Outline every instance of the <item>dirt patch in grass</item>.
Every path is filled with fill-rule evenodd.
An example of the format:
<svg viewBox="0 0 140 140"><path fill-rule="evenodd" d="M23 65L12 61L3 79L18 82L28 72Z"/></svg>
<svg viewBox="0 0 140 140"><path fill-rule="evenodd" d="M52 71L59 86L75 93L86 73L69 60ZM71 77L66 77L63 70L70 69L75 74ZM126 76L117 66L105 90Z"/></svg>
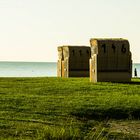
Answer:
<svg viewBox="0 0 140 140"><path fill-rule="evenodd" d="M110 132L113 133L124 134L122 135L134 137L136 139L140 139L140 121L138 120L134 121L134 120L132 121L111 121L109 122L110 128Z"/></svg>

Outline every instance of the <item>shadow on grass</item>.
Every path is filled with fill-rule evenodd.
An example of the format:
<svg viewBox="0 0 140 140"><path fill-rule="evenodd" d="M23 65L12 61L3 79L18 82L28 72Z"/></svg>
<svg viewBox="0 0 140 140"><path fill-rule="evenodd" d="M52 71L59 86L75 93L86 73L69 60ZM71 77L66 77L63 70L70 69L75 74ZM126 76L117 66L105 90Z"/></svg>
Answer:
<svg viewBox="0 0 140 140"><path fill-rule="evenodd" d="M79 118L80 120L80 118L83 119L83 118L86 119L103 120L112 119L128 119L126 118L133 119L139 119L140 117L140 109L135 109L131 110L123 109L111 108L109 109L104 109L106 110L100 109L78 109L71 113L71 115L73 115Z"/></svg>
<svg viewBox="0 0 140 140"><path fill-rule="evenodd" d="M126 84L135 85L140 85L140 81L132 81L130 82L111 82L114 83Z"/></svg>

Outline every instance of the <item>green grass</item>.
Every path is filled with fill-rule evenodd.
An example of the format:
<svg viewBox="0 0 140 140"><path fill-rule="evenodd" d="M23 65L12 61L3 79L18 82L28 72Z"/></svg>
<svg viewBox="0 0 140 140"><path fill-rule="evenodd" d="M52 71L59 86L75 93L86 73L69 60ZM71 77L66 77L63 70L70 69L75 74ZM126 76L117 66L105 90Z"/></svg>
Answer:
<svg viewBox="0 0 140 140"><path fill-rule="evenodd" d="M88 140L93 139L97 140L120 139L140 139L140 120L139 122L140 114L140 79L133 79L131 83L117 83L101 82L94 84L95 83L90 83L88 78L0 78L0 140L3 139L9 140L18 139L30 139L41 140L56 139L60 140L71 139L75 140L79 139Z"/></svg>

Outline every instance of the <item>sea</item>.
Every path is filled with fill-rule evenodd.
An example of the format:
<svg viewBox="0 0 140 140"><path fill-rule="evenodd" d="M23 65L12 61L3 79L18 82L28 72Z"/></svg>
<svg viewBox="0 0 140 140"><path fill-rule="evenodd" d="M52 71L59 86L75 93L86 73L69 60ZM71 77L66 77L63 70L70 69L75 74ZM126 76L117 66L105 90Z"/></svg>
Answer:
<svg viewBox="0 0 140 140"><path fill-rule="evenodd" d="M57 63L55 62L0 62L0 77L56 77L57 75ZM139 78L140 76L140 63L134 63L132 69L133 73L132 71L132 75L134 78L134 71L135 67L137 70L137 74Z"/></svg>
<svg viewBox="0 0 140 140"><path fill-rule="evenodd" d="M56 77L57 75L57 63L55 62L0 62L0 77Z"/></svg>

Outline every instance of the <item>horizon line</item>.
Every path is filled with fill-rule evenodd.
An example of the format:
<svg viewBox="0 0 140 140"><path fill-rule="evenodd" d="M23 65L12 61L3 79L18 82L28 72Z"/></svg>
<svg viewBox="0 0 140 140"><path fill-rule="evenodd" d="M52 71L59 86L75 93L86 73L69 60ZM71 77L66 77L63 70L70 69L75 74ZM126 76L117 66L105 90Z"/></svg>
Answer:
<svg viewBox="0 0 140 140"><path fill-rule="evenodd" d="M15 61L0 61L1 62L23 62L36 63L47 63L45 62L52 63L57 63L57 61L17 61L13 60Z"/></svg>
<svg viewBox="0 0 140 140"><path fill-rule="evenodd" d="M16 60L8 61L1 61L0 59L0 62L17 62L26 63L24 62L29 63L57 63L57 61L22 61L24 60L20 61L14 61ZM140 62L132 62L132 64L140 64Z"/></svg>

